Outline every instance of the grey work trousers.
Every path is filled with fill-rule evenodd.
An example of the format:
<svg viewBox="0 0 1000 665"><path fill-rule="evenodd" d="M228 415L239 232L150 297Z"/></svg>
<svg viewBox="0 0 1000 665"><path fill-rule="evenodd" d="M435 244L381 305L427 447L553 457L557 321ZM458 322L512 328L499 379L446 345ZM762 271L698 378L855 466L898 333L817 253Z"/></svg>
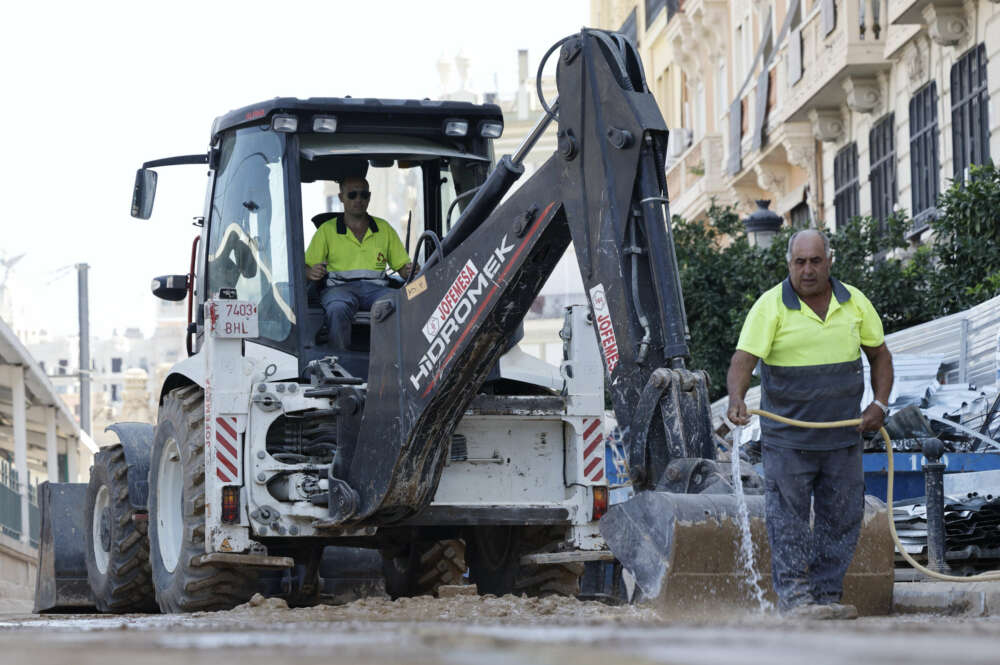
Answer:
<svg viewBox="0 0 1000 665"><path fill-rule="evenodd" d="M327 321L330 347L336 350L347 349L350 339L352 319L358 311L369 311L375 302L392 291L382 283L368 280L359 280L327 287L321 294L321 302L325 312Z"/></svg>
<svg viewBox="0 0 1000 665"><path fill-rule="evenodd" d="M765 441L763 452L765 483L765 518L771 553L772 578L780 609L784 611L799 605L812 603L823 604L838 603L841 598L845 573L853 557L864 513L864 485L861 443L832 451L813 451L767 446ZM810 527L810 505L815 519Z"/></svg>

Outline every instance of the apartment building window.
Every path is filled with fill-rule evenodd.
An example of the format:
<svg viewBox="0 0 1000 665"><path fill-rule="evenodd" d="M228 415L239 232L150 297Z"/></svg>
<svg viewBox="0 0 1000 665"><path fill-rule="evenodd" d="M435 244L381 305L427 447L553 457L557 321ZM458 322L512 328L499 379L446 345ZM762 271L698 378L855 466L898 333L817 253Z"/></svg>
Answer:
<svg viewBox="0 0 1000 665"><path fill-rule="evenodd" d="M811 217L807 201L802 201L792 208L789 213L791 227L795 229L805 229L810 227L811 223Z"/></svg>
<svg viewBox="0 0 1000 665"><path fill-rule="evenodd" d="M723 125L723 118L726 112L728 99L726 83L727 70L725 60L721 58L716 62L714 88L714 98L713 102L715 106L717 121L716 126L716 131L720 131Z"/></svg>
<svg viewBox="0 0 1000 665"><path fill-rule="evenodd" d="M681 119L682 127L689 129L693 128L690 88L686 73L681 72Z"/></svg>
<svg viewBox="0 0 1000 665"><path fill-rule="evenodd" d="M982 164L989 160L988 99L985 44L980 44L964 54L951 68L952 130L954 155L953 162L953 173L955 181L964 182L969 165Z"/></svg>
<svg viewBox="0 0 1000 665"><path fill-rule="evenodd" d="M895 168L896 156L894 146L894 114L889 114L875 124L869 134L869 144L871 168L869 178L871 184L872 216L884 224L891 213L897 201L896 166Z"/></svg>
<svg viewBox="0 0 1000 665"><path fill-rule="evenodd" d="M748 14L736 29L736 38L735 43L738 49L737 54L738 59L734 68L734 73L738 79L734 81L734 88L738 89L750 73L750 68L753 63L754 55L754 45L752 42L752 28L750 18Z"/></svg>
<svg viewBox="0 0 1000 665"><path fill-rule="evenodd" d="M706 98L704 81L698 80L695 85L694 98L694 109L692 121L693 140L698 141L704 136L705 130L705 98Z"/></svg>
<svg viewBox="0 0 1000 665"><path fill-rule="evenodd" d="M836 229L840 229L852 219L860 214L859 201L858 160L856 143L853 142L837 153L834 160L835 202Z"/></svg>
<svg viewBox="0 0 1000 665"><path fill-rule="evenodd" d="M123 359L119 357L111 358L111 373L121 373L123 364Z"/></svg>
<svg viewBox="0 0 1000 665"><path fill-rule="evenodd" d="M914 232L925 229L928 221L935 213L939 187L938 119L936 82L933 81L916 93L909 102L911 198Z"/></svg>
<svg viewBox="0 0 1000 665"><path fill-rule="evenodd" d="M679 11L681 4L681 0L645 0L645 5L646 29L656 20L661 10L667 8L667 22Z"/></svg>
<svg viewBox="0 0 1000 665"><path fill-rule="evenodd" d="M630 13L619 29L618 32L624 35L636 46L638 45L637 26L637 6Z"/></svg>

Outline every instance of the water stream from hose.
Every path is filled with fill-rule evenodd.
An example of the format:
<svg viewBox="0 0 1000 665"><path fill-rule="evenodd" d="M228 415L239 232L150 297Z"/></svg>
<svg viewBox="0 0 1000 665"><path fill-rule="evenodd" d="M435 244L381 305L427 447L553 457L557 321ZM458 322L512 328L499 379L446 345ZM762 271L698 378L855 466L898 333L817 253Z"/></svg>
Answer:
<svg viewBox="0 0 1000 665"><path fill-rule="evenodd" d="M746 575L746 586L756 601L761 612L766 612L774 609L773 605L765 596L762 584L762 578L756 567L753 544L750 527L749 511L744 494L741 473L740 447L743 428L738 427L733 430L733 444L731 454L731 469L732 483L738 507L738 517L741 534L738 560Z"/></svg>

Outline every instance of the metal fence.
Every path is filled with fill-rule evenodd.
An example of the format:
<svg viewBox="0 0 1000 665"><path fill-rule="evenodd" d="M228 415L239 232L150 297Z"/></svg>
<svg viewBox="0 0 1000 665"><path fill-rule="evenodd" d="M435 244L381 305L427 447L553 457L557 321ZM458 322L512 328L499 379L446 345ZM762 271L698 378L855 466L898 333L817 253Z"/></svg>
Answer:
<svg viewBox="0 0 1000 665"><path fill-rule="evenodd" d="M14 539L20 539L23 530L21 508L21 501L19 492L20 484L17 471L7 460L0 460L0 532ZM37 483L32 484L29 471L28 478L29 500L29 541L32 546L37 548L40 534L40 515L38 503Z"/></svg>

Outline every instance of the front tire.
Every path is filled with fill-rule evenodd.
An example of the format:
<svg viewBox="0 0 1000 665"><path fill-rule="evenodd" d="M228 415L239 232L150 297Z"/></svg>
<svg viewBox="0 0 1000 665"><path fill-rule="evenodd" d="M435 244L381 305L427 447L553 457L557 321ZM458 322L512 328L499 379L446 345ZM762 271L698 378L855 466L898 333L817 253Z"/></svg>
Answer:
<svg viewBox="0 0 1000 665"><path fill-rule="evenodd" d="M204 417L203 392L200 387L192 385L170 391L164 399L155 433L149 479L149 523L150 559L157 603L162 611L171 613L230 609L249 600L256 590L257 574L253 569L224 568L207 565L194 566L192 562L205 553L205 508Z"/></svg>
<svg viewBox="0 0 1000 665"><path fill-rule="evenodd" d="M131 505L127 475L128 467L122 445L118 444L100 450L95 457L87 490L85 507L86 541L86 562L88 579L98 611L110 613L153 612L157 609L149 559L149 544L146 519L136 520L136 515L142 513Z"/></svg>

